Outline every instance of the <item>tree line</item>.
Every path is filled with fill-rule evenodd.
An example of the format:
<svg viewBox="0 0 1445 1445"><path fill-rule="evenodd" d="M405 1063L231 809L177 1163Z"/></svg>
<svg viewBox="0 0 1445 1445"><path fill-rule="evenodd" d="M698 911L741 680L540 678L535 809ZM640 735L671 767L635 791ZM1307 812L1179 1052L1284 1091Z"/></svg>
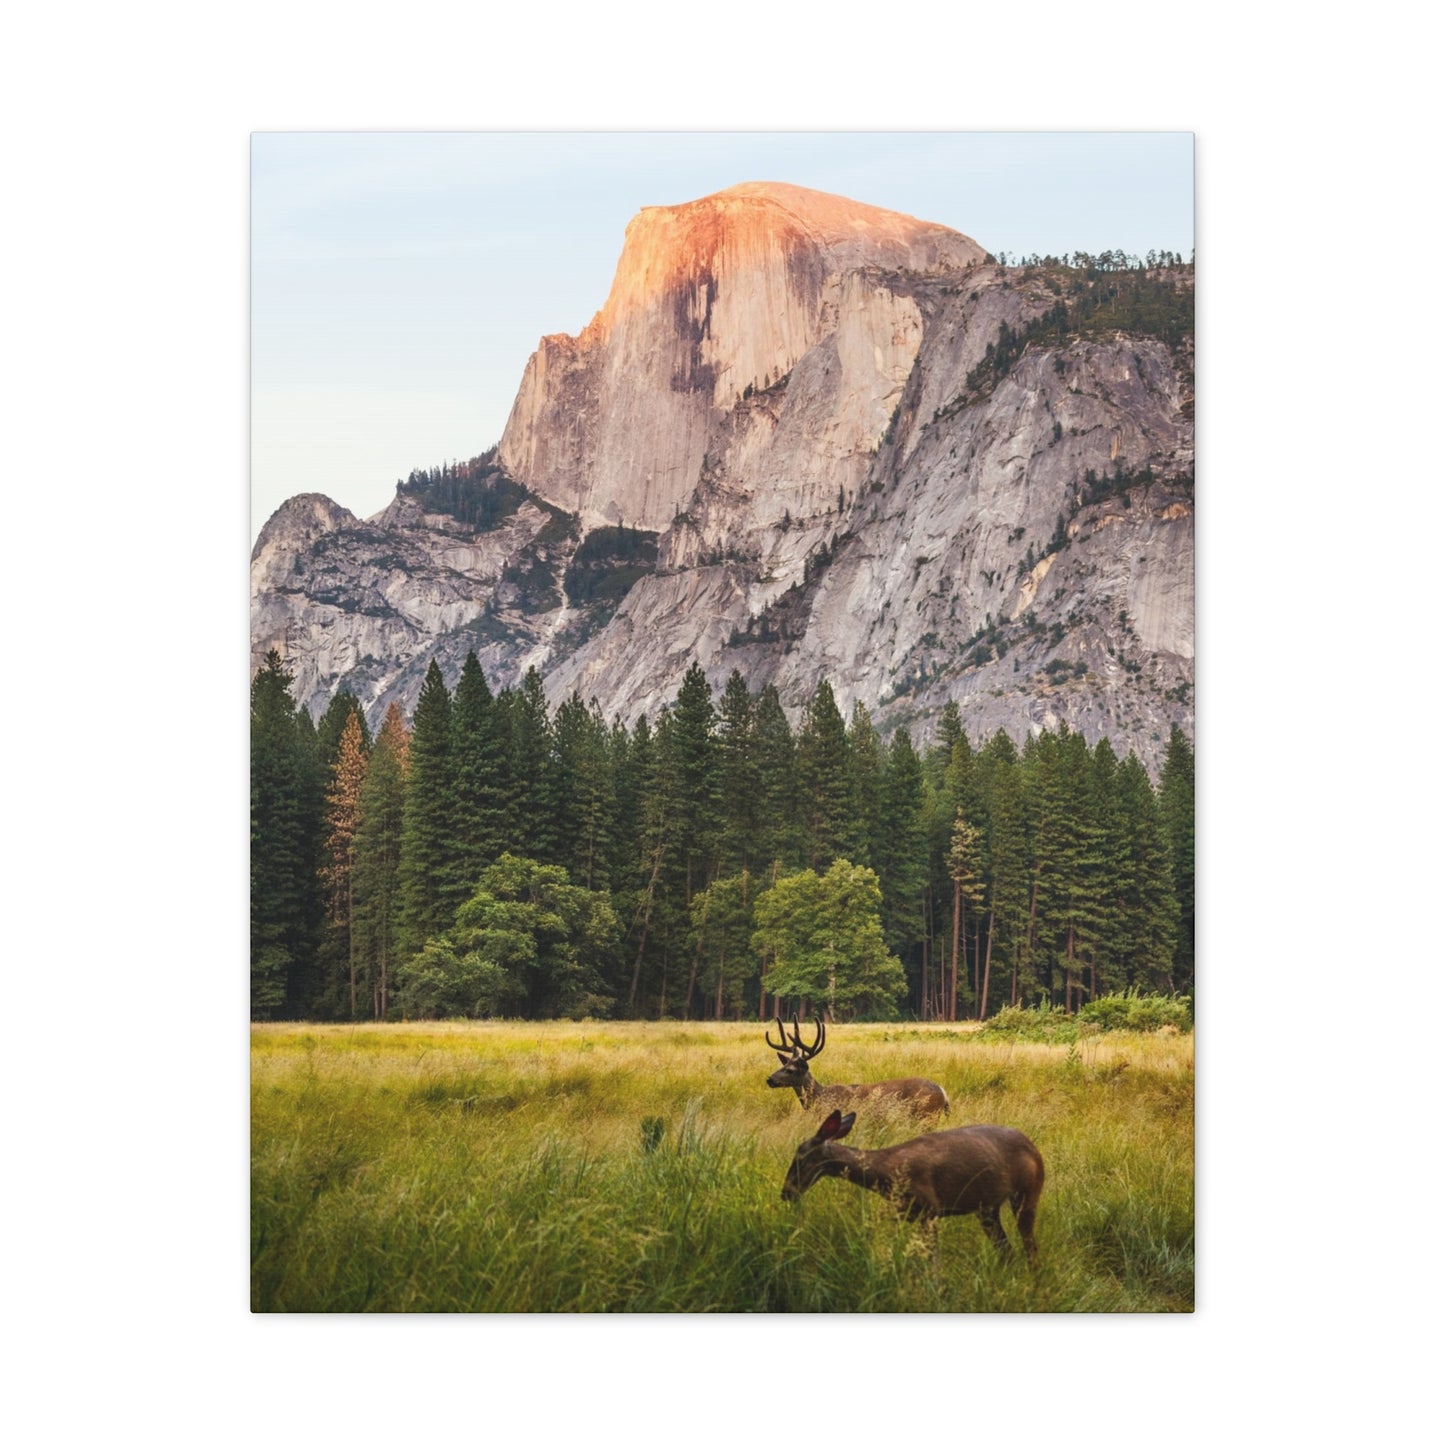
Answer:
<svg viewBox="0 0 1445 1445"><path fill-rule="evenodd" d="M775 1007L850 1017L971 1018L1043 1000L1069 1011L1122 988L1193 993L1193 752L1176 726L1157 787L1138 758L1061 726L1016 744L1002 731L975 746L951 703L921 750L902 727L885 740L860 702L846 722L823 679L792 726L772 685L754 694L736 669L718 697L694 662L672 703L628 728L576 694L550 710L537 671L494 695L473 653L452 692L433 661L410 721L394 703L373 737L358 699L343 689L316 720L292 698L290 673L273 650L251 686L251 1015L342 1020L448 1016L770 1017Z"/></svg>

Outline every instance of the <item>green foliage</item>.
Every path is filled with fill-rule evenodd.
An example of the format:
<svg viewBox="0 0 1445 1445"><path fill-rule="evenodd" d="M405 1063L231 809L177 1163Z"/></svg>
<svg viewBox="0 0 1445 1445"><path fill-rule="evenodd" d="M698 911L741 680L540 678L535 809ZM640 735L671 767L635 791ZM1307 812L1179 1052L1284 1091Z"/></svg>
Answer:
<svg viewBox="0 0 1445 1445"><path fill-rule="evenodd" d="M673 726L668 738L675 755L677 804L679 811L679 857L687 900L714 875L722 821L721 780L716 721L710 686L700 666L694 661L686 672L672 714Z"/></svg>
<svg viewBox="0 0 1445 1445"><path fill-rule="evenodd" d="M469 950L455 938L454 913L504 851L565 870L570 884L606 897L622 927L616 945L598 963L597 995L619 1000L628 1016L733 1016L767 1009L772 988L746 916L769 883L806 865L821 873L840 857L876 873L884 948L902 964L907 1008L921 1018L949 1018L1043 996L1073 1012L1090 997L1132 987L1156 992L1192 982L1192 754L1181 734L1172 739L1163 788L1156 790L1136 757L1119 760L1105 741L1092 749L1066 728L1029 737L1021 753L1001 732L978 752L965 735L957 703L947 707L923 756L901 727L886 750L861 702L846 729L826 678L813 691L796 741L774 686L753 697L735 669L717 707L702 667L690 666L672 706L627 728L575 694L551 712L537 671L493 697L475 654L469 654L452 697L435 662L421 691L414 735L394 709L367 758L359 706L344 695L316 727L294 705L278 658L257 674L253 759L253 1007L257 1017L390 1017L401 959L412 969L407 1005L427 1012L556 1009L535 990L511 997L485 972L465 978ZM346 785L319 765L338 722L350 738ZM956 894L949 849L959 810L974 835ZM1052 670L1064 679L1084 666L1055 659ZM998 627L986 616L979 640Z"/></svg>
<svg viewBox="0 0 1445 1445"><path fill-rule="evenodd" d="M485 866L497 859L509 838L508 802L509 724L503 708L494 698L475 654L469 650L453 697L451 751L453 786L453 880L451 892L457 903L468 894Z"/></svg>
<svg viewBox="0 0 1445 1445"><path fill-rule="evenodd" d="M352 946L373 1017L382 1020L389 1015L399 943L401 896L399 882L409 745L410 739L399 709L392 703L373 748L361 786L353 858Z"/></svg>
<svg viewBox="0 0 1445 1445"><path fill-rule="evenodd" d="M711 998L713 1017L738 1016L742 1011L748 984L760 974L760 957L752 945L755 903L768 882L743 871L735 875L716 879L708 888L694 895L690 910L692 949L701 966L700 980L705 998Z"/></svg>
<svg viewBox="0 0 1445 1445"><path fill-rule="evenodd" d="M405 794L399 870L400 902L400 947L405 954L419 950L428 938L448 927L459 896L456 862L455 795L452 757L451 698L434 659L427 670L416 708L410 743L408 784Z"/></svg>
<svg viewBox="0 0 1445 1445"><path fill-rule="evenodd" d="M983 1033L990 1037L1008 1037L1021 1040L1072 1044L1092 1032L1155 1033L1165 1029L1187 1034L1193 1028L1192 999L1176 994L1153 994L1131 989L1090 1000L1073 1015L1043 999L1037 1006L1007 1006L984 1022Z"/></svg>
<svg viewBox="0 0 1445 1445"><path fill-rule="evenodd" d="M825 868L837 857L844 856L851 840L852 828L849 812L851 790L846 729L830 683L823 678L810 698L797 739L797 781L800 798L806 862L817 871Z"/></svg>
<svg viewBox="0 0 1445 1445"><path fill-rule="evenodd" d="M822 877L808 869L780 879L756 901L754 947L774 960L767 982L770 991L779 997L806 1002L836 1018L891 1017L907 986L902 965L886 946L879 914L882 899L874 871L838 858Z"/></svg>
<svg viewBox="0 0 1445 1445"><path fill-rule="evenodd" d="M562 583L568 602L573 606L592 606L613 610L640 577L648 575L656 568L657 534L623 526L596 528L588 533L571 557Z"/></svg>
<svg viewBox="0 0 1445 1445"><path fill-rule="evenodd" d="M512 849L520 854L550 862L558 860L558 781L552 753L553 733L540 675L535 667L529 667L519 691L507 694L506 710L510 723L508 822Z"/></svg>
<svg viewBox="0 0 1445 1445"><path fill-rule="evenodd" d="M761 777L755 729L755 706L742 674L735 667L727 680L719 713L718 742L718 774L721 816L721 866L732 871L745 869L754 863L758 848Z"/></svg>
<svg viewBox="0 0 1445 1445"><path fill-rule="evenodd" d="M799 819L797 755L796 743L776 687L769 683L758 695L754 719L758 776L758 797L759 809L757 854L761 863L778 863L786 867L796 866L803 857L802 831Z"/></svg>
<svg viewBox="0 0 1445 1445"><path fill-rule="evenodd" d="M251 1017L303 1016L319 983L316 964L324 911L322 883L325 775L317 755L315 731L305 710L298 711L290 691L292 677L274 648L252 681L250 719L250 779Z"/></svg>
<svg viewBox="0 0 1445 1445"><path fill-rule="evenodd" d="M1001 321L996 339L987 345L984 358L967 375L961 401L988 395L1029 348L1062 348L1079 339L1111 339L1118 334L1155 338L1176 351L1192 341L1194 332L1194 290L1191 277L1178 270L1153 270L1120 253L1104 253L1103 257L1076 256L1075 261L1083 263L1067 275L1067 294L1017 328ZM1049 258L1056 269L1065 264ZM1061 436L1061 427L1056 427L1055 440Z"/></svg>
<svg viewBox="0 0 1445 1445"><path fill-rule="evenodd" d="M1188 992L1194 985L1195 886L1194 877L1195 838L1194 765L1193 749L1177 724L1172 726L1160 787L1160 810L1169 853L1170 870L1178 911L1178 926L1173 955L1173 985Z"/></svg>
<svg viewBox="0 0 1445 1445"><path fill-rule="evenodd" d="M922 763L906 729L897 728L889 748L882 783L882 818L886 821L880 831L877 866L888 946L902 958L911 960L927 931L923 907L923 893L928 874L929 834Z"/></svg>
<svg viewBox="0 0 1445 1445"><path fill-rule="evenodd" d="M562 868L505 854L485 871L472 897L458 909L455 927L420 950L398 969L402 1006L421 1017L489 1016L517 1004L532 1018L597 1016L610 1012L613 1000L605 990L604 971L615 950L620 929L606 897L571 884Z"/></svg>
<svg viewBox="0 0 1445 1445"><path fill-rule="evenodd" d="M1077 1018L1081 1026L1094 1026L1103 1031L1155 1032L1166 1027L1188 1033L1193 1027L1192 999L1175 994L1147 994L1132 989L1122 993L1107 995L1089 1002L1080 1009Z"/></svg>
<svg viewBox="0 0 1445 1445"><path fill-rule="evenodd" d="M463 463L453 462L425 469L413 469L405 482L397 482L398 495L416 499L427 512L448 515L479 532L490 530L515 513L530 494L525 486L515 481L497 461L494 449Z"/></svg>
<svg viewBox="0 0 1445 1445"><path fill-rule="evenodd" d="M876 867L884 849L882 792L887 759L881 740L873 727L867 708L860 701L855 703L847 735L849 785L850 785L849 831L845 847L845 855L867 866Z"/></svg>
<svg viewBox="0 0 1445 1445"><path fill-rule="evenodd" d="M328 774L335 765L348 720L354 717L361 731L362 753L369 753L372 742L364 711L355 695L344 686L334 695L317 725L317 754L320 765Z"/></svg>
<svg viewBox="0 0 1445 1445"><path fill-rule="evenodd" d="M553 759L558 810L558 840L561 857L575 882L589 889L607 888L617 804L613 775L609 731L595 702L589 707L576 692L558 708L555 715Z"/></svg>
<svg viewBox="0 0 1445 1445"><path fill-rule="evenodd" d="M477 946L467 947L446 935L429 939L421 951L398 967L399 999L404 1014L420 1018L489 1018L512 1012L526 994L521 980L524 966L534 960L535 951L524 934L497 931L477 937Z"/></svg>

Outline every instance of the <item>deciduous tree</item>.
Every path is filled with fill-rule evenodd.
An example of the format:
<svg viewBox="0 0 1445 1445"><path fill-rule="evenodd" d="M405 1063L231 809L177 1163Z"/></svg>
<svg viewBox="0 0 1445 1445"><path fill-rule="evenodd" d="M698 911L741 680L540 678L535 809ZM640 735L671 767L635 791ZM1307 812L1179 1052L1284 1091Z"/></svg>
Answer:
<svg viewBox="0 0 1445 1445"><path fill-rule="evenodd" d="M886 947L879 915L881 903L877 877L870 869L839 859L823 875L807 870L782 878L758 898L755 908L754 948L769 953L774 961L768 985L776 995L824 1010L830 1018L891 1017L908 989L901 962Z"/></svg>

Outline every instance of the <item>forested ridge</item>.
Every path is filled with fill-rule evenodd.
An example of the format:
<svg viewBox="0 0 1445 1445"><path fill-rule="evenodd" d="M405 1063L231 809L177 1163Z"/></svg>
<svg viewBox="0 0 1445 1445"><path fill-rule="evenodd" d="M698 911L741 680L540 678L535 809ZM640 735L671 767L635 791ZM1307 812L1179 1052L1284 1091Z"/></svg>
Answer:
<svg viewBox="0 0 1445 1445"><path fill-rule="evenodd" d="M961 1019L1043 1001L1067 1011L1124 988L1193 994L1193 749L1175 727L1157 787L1137 758L1060 726L1015 745L1005 733L971 743L952 703L921 751L903 728L883 739L861 703L845 721L825 679L793 728L773 687L754 695L736 670L718 697L694 663L670 706L628 729L576 695L549 710L537 672L494 695L473 653L451 692L433 662L410 721L393 705L373 738L356 697L339 691L318 721L295 702L284 661L272 650L251 686L251 1017L366 1019L469 1016L740 1018L797 1008L843 1017Z"/></svg>

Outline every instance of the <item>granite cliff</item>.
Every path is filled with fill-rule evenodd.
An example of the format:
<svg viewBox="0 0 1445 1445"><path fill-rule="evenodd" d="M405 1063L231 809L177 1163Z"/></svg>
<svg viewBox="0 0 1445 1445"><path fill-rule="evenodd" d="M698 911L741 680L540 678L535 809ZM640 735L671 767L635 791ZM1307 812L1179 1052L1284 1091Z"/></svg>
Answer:
<svg viewBox="0 0 1445 1445"><path fill-rule="evenodd" d="M471 649L497 687L537 665L553 703L576 689L628 721L669 701L693 657L719 688L734 666L796 708L827 676L845 712L861 700L884 731L903 724L922 734L947 700L958 700L970 736L1067 723L1157 763L1173 721L1193 733L1193 268L994 264L975 241L939 226L791 186L750 183L683 206L647 208L630 225L607 303L578 337L545 337L529 362L500 444L456 475L411 478L384 512L363 521L314 493L291 499L269 520L252 553L253 662L276 645L296 672L298 696L316 708L344 683L378 716L392 698L411 706L432 656L452 683Z"/></svg>

